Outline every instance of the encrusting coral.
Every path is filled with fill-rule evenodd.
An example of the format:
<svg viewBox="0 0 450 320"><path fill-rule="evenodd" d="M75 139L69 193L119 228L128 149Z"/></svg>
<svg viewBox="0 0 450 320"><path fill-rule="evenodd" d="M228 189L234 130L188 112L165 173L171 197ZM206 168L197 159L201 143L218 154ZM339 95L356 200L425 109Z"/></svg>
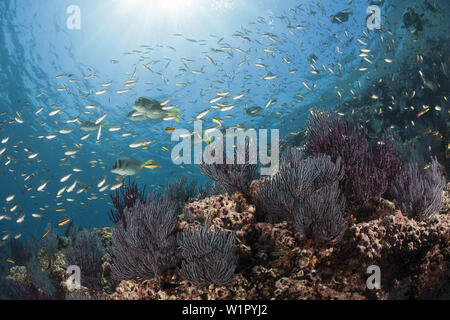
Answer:
<svg viewBox="0 0 450 320"><path fill-rule="evenodd" d="M297 234L293 223L285 221L279 223L257 222L255 218L255 206L250 204L240 193L231 196L227 194L189 203L185 209L186 221L180 222L178 229L182 230L189 226L202 225L206 219L226 230L237 232L235 244L239 257L233 283L228 286L210 285L206 287L199 287L183 279L176 273L165 274L164 285L154 279L139 281L124 281L119 284L115 293L108 299L378 299L409 299L448 298L450 293L450 217L447 213L436 215L422 221L416 221L403 215L392 202L381 200L372 208L375 219L351 224L345 232L341 242L335 246L319 245L309 238ZM381 268L381 289L369 290L366 284L367 268L375 264Z"/></svg>
<svg viewBox="0 0 450 320"><path fill-rule="evenodd" d="M188 203L179 217L176 228L178 233L203 227L207 221L229 235L235 233L234 249L237 256L235 272L229 285L223 286L216 284L198 286L183 278L175 269L171 269L156 278L125 280L115 284L111 280L111 260L106 254L103 258L102 290L95 291L84 288L71 292L65 287L65 298L75 299L82 297L93 299L297 299L421 299L450 297L450 218L448 210L450 183L444 191L444 204L441 213L419 221L403 215L392 202L382 199L369 208L372 218L362 221L351 220L339 243L333 245L321 244L306 236L298 233L292 221L270 222L259 222L255 217L256 207L240 193L218 195ZM41 249L40 260L42 269L48 268L48 273L54 283L64 283L68 276L63 271L65 255L72 244L68 241L58 241L69 247L60 247L51 257ZM381 271L381 289L369 290L366 284L367 266L378 265ZM11 269L10 278L19 283L28 283L27 267L16 266ZM102 243L108 247L111 242L111 228L92 230L102 237ZM27 291L21 294L44 299L52 298L39 291ZM255 195L258 183L254 182L249 193Z"/></svg>
<svg viewBox="0 0 450 320"><path fill-rule="evenodd" d="M443 191L445 180L438 168L437 160L433 159L428 169L402 162L388 130L378 141L369 141L366 130L348 118L339 118L334 112L323 112L312 115L305 151L290 149L281 158L279 171L272 176L257 180L256 166L246 161L241 166L206 164L201 166L201 171L214 181L214 186L202 190L182 179L166 186L166 194L153 192L150 197L131 180L111 196L114 208L109 215L115 227L82 232L69 226L65 237L49 237L38 255L38 259L19 246L19 259L26 268L11 270L11 279L16 279L19 295L41 298L59 298L62 290L68 297L112 299L421 299L450 297L450 245L449 184ZM72 262L96 273L78 290L72 291L65 282L68 278L65 269ZM369 269L380 269L380 288L372 289L368 285ZM93 248L97 254L77 253ZM192 201L196 194L211 196ZM44 279L52 280L46 288Z"/></svg>

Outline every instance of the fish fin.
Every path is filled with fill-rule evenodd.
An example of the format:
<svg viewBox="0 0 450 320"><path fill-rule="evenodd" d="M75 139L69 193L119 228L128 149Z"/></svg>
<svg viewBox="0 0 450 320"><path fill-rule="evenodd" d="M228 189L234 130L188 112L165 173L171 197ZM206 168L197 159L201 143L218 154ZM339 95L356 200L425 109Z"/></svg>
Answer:
<svg viewBox="0 0 450 320"><path fill-rule="evenodd" d="M154 163L154 160L149 160L144 163L144 167L150 165Z"/></svg>

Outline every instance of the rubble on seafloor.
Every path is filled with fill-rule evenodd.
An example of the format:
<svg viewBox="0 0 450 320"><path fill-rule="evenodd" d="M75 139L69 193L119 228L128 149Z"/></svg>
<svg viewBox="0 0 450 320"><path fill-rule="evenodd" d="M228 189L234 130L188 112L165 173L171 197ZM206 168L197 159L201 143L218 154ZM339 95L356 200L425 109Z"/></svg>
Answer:
<svg viewBox="0 0 450 320"><path fill-rule="evenodd" d="M211 285L203 288L197 287L182 279L174 269L155 279L123 281L115 287L109 278L110 260L107 254L103 260L102 292L94 292L85 288L68 294L92 298L117 300L158 299L168 300L185 299L201 300L226 299L425 299L431 298L450 299L450 231L449 198L450 184L446 185L441 213L422 221L416 221L402 215L393 203L383 199L379 200L360 221L351 221L342 240L338 244L319 247L312 241L296 233L291 222L274 223L258 222L255 218L256 208L239 193L214 196L187 204L178 226L180 231L188 226L203 225L207 219L222 229L236 232L235 245L239 259L233 283L226 287ZM41 265L48 263L47 259L52 259L50 275L63 283L67 276L62 272L64 248L50 258L41 255ZM381 289L369 290L366 283L368 277L367 268L373 265L379 266L381 273ZM111 228L92 230L101 236L105 246L110 245ZM11 270L11 276L26 281L26 271L14 266Z"/></svg>

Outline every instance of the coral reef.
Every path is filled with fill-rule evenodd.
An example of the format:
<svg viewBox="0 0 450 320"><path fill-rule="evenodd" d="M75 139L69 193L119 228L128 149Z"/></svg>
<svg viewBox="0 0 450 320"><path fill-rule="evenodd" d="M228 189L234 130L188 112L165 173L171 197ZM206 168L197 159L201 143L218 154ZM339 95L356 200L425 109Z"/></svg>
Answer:
<svg viewBox="0 0 450 320"><path fill-rule="evenodd" d="M24 249L17 252L27 252L25 260L10 260L12 264L7 268L1 268L0 280L2 284L0 292L0 299L39 300L53 300L72 299L78 297L100 298L106 294L114 293L115 287L112 281L105 251L109 248L111 239L111 232L110 228L83 230L70 224L66 232L66 236L59 236L55 233L49 235L40 244L40 249L37 241L26 242L25 246L19 242L13 245L15 249L18 245ZM68 287L66 282L68 278L67 267L71 264L75 264L81 267L81 289ZM1 256L11 257L15 255L10 252L1 252Z"/></svg>
<svg viewBox="0 0 450 320"><path fill-rule="evenodd" d="M394 179L389 195L393 195L393 202L378 196L367 201L356 217L345 206L346 199L342 191L347 172L343 157L324 154L310 156L293 148L283 156L279 172L273 176L249 183L247 192L224 193L193 201L192 197L186 198L187 180L177 182L183 194L176 198L154 193L145 199L135 195L145 195L133 182L116 194L118 206L114 215L117 219L114 228L85 230L69 225L64 236L51 235L41 243L40 250L35 243L10 242L5 254L16 259L8 268L0 263L0 271L8 273L3 291L7 290L7 297L17 299L322 299L447 299L450 295L450 231L449 198L450 184L446 185L435 158L427 170L410 163L396 178L389 170L381 170L383 182ZM396 161L396 154L385 143L370 151L374 167L379 168ZM68 276L66 268L72 264L80 265L82 272L81 289L67 285ZM374 266L380 270L380 288L370 288L368 284L369 270ZM123 207L127 201L132 205Z"/></svg>
<svg viewBox="0 0 450 320"><path fill-rule="evenodd" d="M383 271L381 275L384 289L378 293L380 298L394 299L421 298L448 298L450 279L449 250L450 232L449 228L450 220L450 215L436 215L423 221L418 222L402 215L400 211L396 213L367 223L358 224L349 229L345 241L346 245L341 247L336 257L346 257L346 266L354 272L362 271L363 266L370 264L378 265Z"/></svg>
<svg viewBox="0 0 450 320"><path fill-rule="evenodd" d="M226 195L216 196L188 204L184 214L190 218L181 222L178 229L182 230L191 225L202 225L206 219L226 230L237 232L235 244L239 254L239 258L233 283L227 286L212 284L203 288L183 279L176 273L166 274L161 285L161 280L149 279L142 281L122 281L108 299L282 299L421 299L449 297L450 268L450 216L446 214L435 215L419 222L402 215L392 202L381 200L372 208L374 220L350 224L338 245L318 245L307 237L297 234L293 223L284 221L279 223L257 222L255 218L255 208L241 195L237 193L232 196ZM367 268L372 265L378 265L381 270L381 290L368 290L366 283L368 277Z"/></svg>
<svg viewBox="0 0 450 320"><path fill-rule="evenodd" d="M103 258L101 289L93 291L83 287L76 291L71 291L63 285L67 278L64 268L67 264L67 253L76 241L59 236L56 254L49 255L44 245L38 252L39 266L35 262L22 266L16 265L9 268L9 281L15 284L11 297L25 299L134 299L209 299L429 299L448 299L450 294L450 217L448 209L450 184L444 190L441 214L436 214L418 221L403 214L392 201L381 199L368 207L370 220L360 222L350 219L340 241L336 243L320 242L296 230L295 221L261 222L256 219L256 206L240 193L219 195L188 203L174 225L174 233L178 231L181 256L186 262L178 264L178 268L170 268L156 277L153 271L147 275L117 282L110 281L114 260L106 254ZM381 288L372 290L367 287L367 268L374 265L379 266L381 273ZM113 244L116 230L105 228L89 231L101 236L101 243L107 248ZM207 263L196 253L210 251L212 261L223 254L222 264ZM146 205L138 204L132 209L134 213ZM216 267L216 273L204 273ZM123 224L118 224L115 228L124 228ZM248 193L256 196L257 190Z"/></svg>
<svg viewBox="0 0 450 320"><path fill-rule="evenodd" d="M40 256L35 254L27 261L25 266L15 266L11 268L7 277L9 281L7 289L9 298L19 300L47 300L64 299L64 293L61 287L53 280L50 272L46 269L42 267L39 257Z"/></svg>

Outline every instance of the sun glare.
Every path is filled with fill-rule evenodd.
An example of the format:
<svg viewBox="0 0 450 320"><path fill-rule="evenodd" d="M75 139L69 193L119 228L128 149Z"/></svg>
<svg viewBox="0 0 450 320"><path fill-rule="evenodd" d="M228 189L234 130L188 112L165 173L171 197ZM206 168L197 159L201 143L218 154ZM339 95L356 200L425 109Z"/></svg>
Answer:
<svg viewBox="0 0 450 320"><path fill-rule="evenodd" d="M187 13L195 7L195 5L198 5L199 0L125 0L122 5L124 9L129 10L138 10L141 12L159 14L165 14L173 16L176 15L182 15Z"/></svg>

